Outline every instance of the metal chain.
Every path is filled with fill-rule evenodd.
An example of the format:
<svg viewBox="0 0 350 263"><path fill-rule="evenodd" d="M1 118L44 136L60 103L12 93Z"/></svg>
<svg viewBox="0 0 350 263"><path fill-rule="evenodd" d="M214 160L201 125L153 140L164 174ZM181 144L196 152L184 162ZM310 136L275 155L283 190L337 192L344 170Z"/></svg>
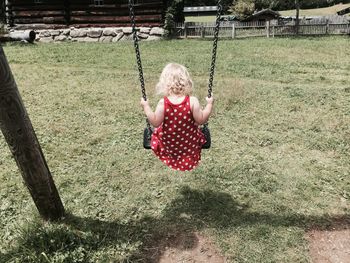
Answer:
<svg viewBox="0 0 350 263"><path fill-rule="evenodd" d="M129 12L131 20L132 26L133 38L136 57L139 74L139 78L141 86L142 97L147 100L145 85L142 66L141 57L139 49L135 18L134 7L133 0L129 0ZM212 58L211 63L209 80L208 87L208 97L210 98L212 94L213 80L215 69L216 58L218 38L220 25L220 19L222 8L222 3L221 5L222 0L218 0L217 8L218 7L216 18L216 24L214 34L214 39L212 53ZM148 133L151 134L151 127L147 118L146 121L147 127L150 132ZM205 125L207 126L207 122Z"/></svg>
<svg viewBox="0 0 350 263"><path fill-rule="evenodd" d="M215 69L216 57L217 49L218 39L220 24L220 18L222 10L222 0L218 0L217 7L216 24L214 34L214 39L212 53L212 57L210 71L210 75L208 85L208 97L210 98L212 94L213 80Z"/></svg>
<svg viewBox="0 0 350 263"><path fill-rule="evenodd" d="M216 23L214 33L214 37L212 53L212 58L211 63L209 80L208 85L208 97L209 99L212 95L213 81L215 70L216 56L217 52L218 38L220 26L220 18L222 10L222 0L218 0L217 5ZM206 122L203 126L204 129L208 129L208 122Z"/></svg>
<svg viewBox="0 0 350 263"><path fill-rule="evenodd" d="M136 27L135 17L133 0L129 0L128 4L129 6L129 13L131 20L132 25L133 39L136 56L136 58L139 74L139 80L140 80L142 96L144 100L147 100L144 78L140 52L139 47L137 34ZM151 135L151 126L147 118L146 117L146 122L147 128L149 132L149 138Z"/></svg>

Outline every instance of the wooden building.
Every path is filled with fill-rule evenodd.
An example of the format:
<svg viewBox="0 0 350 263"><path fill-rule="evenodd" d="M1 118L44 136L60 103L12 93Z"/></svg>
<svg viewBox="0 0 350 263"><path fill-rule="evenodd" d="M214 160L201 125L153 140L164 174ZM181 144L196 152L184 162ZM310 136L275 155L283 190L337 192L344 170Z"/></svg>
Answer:
<svg viewBox="0 0 350 263"><path fill-rule="evenodd" d="M198 6L196 7L184 7L184 9L183 11L185 16L205 16L216 15L218 7L216 6Z"/></svg>
<svg viewBox="0 0 350 263"><path fill-rule="evenodd" d="M339 15L343 15L350 14L350 7L348 7L346 8L341 10L336 13Z"/></svg>
<svg viewBox="0 0 350 263"><path fill-rule="evenodd" d="M79 27L109 27L130 26L130 21L128 4L128 0L6 0L7 16L7 20L10 26L23 28L27 27L32 29L57 28L62 28L70 26ZM135 8L136 22L137 26L162 26L164 23L164 19L167 1L165 0L134 0Z"/></svg>
<svg viewBox="0 0 350 263"><path fill-rule="evenodd" d="M256 12L251 15L251 16L244 20L245 21L268 21L278 19L280 16L281 15L277 12L270 9L264 9Z"/></svg>
<svg viewBox="0 0 350 263"><path fill-rule="evenodd" d="M5 14L5 0L0 0L0 23L5 23L6 19L4 18L6 17Z"/></svg>

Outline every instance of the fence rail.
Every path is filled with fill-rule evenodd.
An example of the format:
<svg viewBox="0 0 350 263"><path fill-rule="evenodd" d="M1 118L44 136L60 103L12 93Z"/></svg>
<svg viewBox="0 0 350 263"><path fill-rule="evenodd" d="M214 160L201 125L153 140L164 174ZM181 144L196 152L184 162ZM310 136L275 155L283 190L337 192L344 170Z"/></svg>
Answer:
<svg viewBox="0 0 350 263"><path fill-rule="evenodd" d="M264 22L259 21L257 22L222 22L220 25L220 30L219 37L228 38L257 37L291 36L296 34L296 27L294 24L280 25L277 23L268 21ZM298 30L298 35L343 35L350 34L350 23L308 23L306 24L300 24ZM181 38L209 38L214 36L215 23L205 23L189 22L187 23L179 23L175 25L174 32L174 37Z"/></svg>

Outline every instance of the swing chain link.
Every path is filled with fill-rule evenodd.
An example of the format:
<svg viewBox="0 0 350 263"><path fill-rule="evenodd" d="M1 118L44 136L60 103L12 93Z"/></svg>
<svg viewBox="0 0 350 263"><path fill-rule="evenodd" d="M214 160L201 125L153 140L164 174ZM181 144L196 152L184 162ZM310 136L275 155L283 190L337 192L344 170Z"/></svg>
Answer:
<svg viewBox="0 0 350 263"><path fill-rule="evenodd" d="M215 70L216 56L217 52L218 38L220 26L220 18L222 10L222 0L218 0L217 8L218 6L218 8L216 16L216 22L214 34L214 39L212 53L212 57L210 71L210 75L208 85L208 97L210 98L212 94L213 80Z"/></svg>
<svg viewBox="0 0 350 263"><path fill-rule="evenodd" d="M217 50L218 40L220 25L220 18L222 10L222 0L218 0L217 5L218 8L216 16L216 23L214 33L214 37L212 53L212 58L211 63L209 80L208 85L208 98L211 98L212 95L213 81L215 70L216 58ZM208 123L207 121L203 126L203 131L209 132Z"/></svg>
<svg viewBox="0 0 350 263"><path fill-rule="evenodd" d="M145 101L147 100L143 71L142 65L141 58L138 41L135 18L134 7L134 0L129 0L128 4L129 6L129 13L131 20L132 25L133 39L136 56L136 58L139 74L139 80L140 80L142 96ZM147 118L146 119L146 123L148 131L148 135L149 139L150 139L152 132L151 126Z"/></svg>
<svg viewBox="0 0 350 263"><path fill-rule="evenodd" d="M147 100L145 85L142 66L141 57L139 49L138 39L136 27L134 8L134 0L129 0L128 4L129 6L129 12L131 20L132 25L133 39L136 56L137 63L139 74L139 80L140 80L142 96L144 100ZM218 39L220 24L220 18L222 10L222 0L218 0L218 5L217 3L218 8L216 18L216 22L214 34L214 39L212 53L212 57L210 70L210 74L208 86L208 97L210 98L212 94L213 80L214 75L215 71L216 55L217 51ZM148 139L150 139L152 132L151 125L146 117L146 121L148 133ZM203 125L207 128L208 126L208 122Z"/></svg>

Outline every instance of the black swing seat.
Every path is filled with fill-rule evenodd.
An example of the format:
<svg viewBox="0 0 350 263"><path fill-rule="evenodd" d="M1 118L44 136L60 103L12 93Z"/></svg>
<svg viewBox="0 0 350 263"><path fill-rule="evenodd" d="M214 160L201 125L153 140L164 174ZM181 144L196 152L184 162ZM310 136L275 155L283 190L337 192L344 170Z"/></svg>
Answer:
<svg viewBox="0 0 350 263"><path fill-rule="evenodd" d="M211 136L209 128L207 124L203 126L202 125L201 130L205 137L206 141L206 143L202 145L202 149L209 149L211 146Z"/></svg>
<svg viewBox="0 0 350 263"><path fill-rule="evenodd" d="M146 149L151 149L151 138L153 131L153 129L146 128L144 129L143 140L143 147ZM202 145L202 149L209 149L211 146L211 138L210 131L208 127L208 125L205 125L200 128L205 137L206 141L206 143Z"/></svg>
<svg viewBox="0 0 350 263"><path fill-rule="evenodd" d="M144 130L143 139L143 147L146 149L151 149L151 138L153 131L153 129L150 129L146 127Z"/></svg>

